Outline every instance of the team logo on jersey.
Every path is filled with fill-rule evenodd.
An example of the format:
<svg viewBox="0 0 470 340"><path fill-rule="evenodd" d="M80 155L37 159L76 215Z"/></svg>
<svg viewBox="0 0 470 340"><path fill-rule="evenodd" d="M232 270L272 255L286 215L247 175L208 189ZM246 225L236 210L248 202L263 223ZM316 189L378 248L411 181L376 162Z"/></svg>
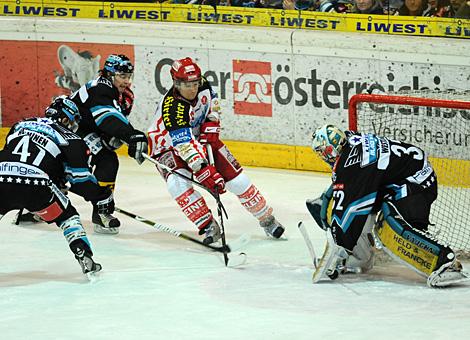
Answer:
<svg viewBox="0 0 470 340"><path fill-rule="evenodd" d="M234 104L234 114L262 116L272 117L272 101L271 62L264 62L245 60L233 60L233 82Z"/></svg>
<svg viewBox="0 0 470 340"><path fill-rule="evenodd" d="M174 145L177 145L190 142L192 138L191 137L190 129L186 128L170 131L169 132Z"/></svg>
<svg viewBox="0 0 470 340"><path fill-rule="evenodd" d="M202 105L206 105L208 100L206 96L202 96L201 101Z"/></svg>
<svg viewBox="0 0 470 340"><path fill-rule="evenodd" d="M351 136L348 140L349 144L354 146L360 144L361 142L361 136L358 135L355 135Z"/></svg>
<svg viewBox="0 0 470 340"><path fill-rule="evenodd" d="M345 163L344 167L348 167L358 163L361 163L362 159L362 153L359 152L359 147L360 146L356 145L351 150Z"/></svg>

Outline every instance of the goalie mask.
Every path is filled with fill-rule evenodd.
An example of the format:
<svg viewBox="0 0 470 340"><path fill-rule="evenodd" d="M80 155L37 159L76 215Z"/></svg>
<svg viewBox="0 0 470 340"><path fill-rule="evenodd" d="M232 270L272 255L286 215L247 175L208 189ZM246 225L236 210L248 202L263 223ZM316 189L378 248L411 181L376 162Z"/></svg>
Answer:
<svg viewBox="0 0 470 340"><path fill-rule="evenodd" d="M52 103L46 108L45 112L45 116L50 119L63 125L75 133L77 131L81 117L78 108L75 103L64 95L61 96L56 97Z"/></svg>
<svg viewBox="0 0 470 340"><path fill-rule="evenodd" d="M346 143L346 137L345 133L336 126L327 124L317 129L313 135L312 147L313 151L317 153L322 159L332 167L333 167L337 159L340 155L343 147Z"/></svg>

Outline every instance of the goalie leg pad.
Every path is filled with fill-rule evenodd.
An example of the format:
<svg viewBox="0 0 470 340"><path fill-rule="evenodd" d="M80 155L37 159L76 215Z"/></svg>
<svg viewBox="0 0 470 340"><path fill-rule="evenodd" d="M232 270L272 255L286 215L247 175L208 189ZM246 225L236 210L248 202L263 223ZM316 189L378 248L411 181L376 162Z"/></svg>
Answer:
<svg viewBox="0 0 470 340"><path fill-rule="evenodd" d="M326 232L327 241L324 252L317 265L312 277L312 282L315 283L325 279L330 279L335 280L339 275L339 267L343 267L344 260L348 258L348 254L346 250L342 247L336 244L331 232L331 229L327 229Z"/></svg>
<svg viewBox="0 0 470 340"><path fill-rule="evenodd" d="M382 206L382 212L377 221L377 236L384 247L384 251L394 259L406 265L423 276L428 277L435 271L444 266L450 266L455 260L454 252L449 247L442 245L428 236L423 232L410 226L398 212L394 205L386 201Z"/></svg>

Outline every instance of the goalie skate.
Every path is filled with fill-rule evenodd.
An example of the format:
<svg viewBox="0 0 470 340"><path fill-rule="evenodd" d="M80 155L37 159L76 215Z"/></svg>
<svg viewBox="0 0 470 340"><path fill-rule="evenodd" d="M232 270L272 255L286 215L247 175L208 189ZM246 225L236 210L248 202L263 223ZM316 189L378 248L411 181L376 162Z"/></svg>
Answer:
<svg viewBox="0 0 470 340"><path fill-rule="evenodd" d="M457 259L455 261L445 264L435 271L428 277L427 282L428 287L443 287L468 281L470 281L470 273L464 272L461 264Z"/></svg>

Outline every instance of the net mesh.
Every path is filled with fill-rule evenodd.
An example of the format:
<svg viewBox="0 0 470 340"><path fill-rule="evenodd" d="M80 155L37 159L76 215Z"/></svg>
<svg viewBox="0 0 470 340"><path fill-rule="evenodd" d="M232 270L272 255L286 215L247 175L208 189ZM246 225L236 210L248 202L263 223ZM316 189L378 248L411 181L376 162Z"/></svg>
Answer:
<svg viewBox="0 0 470 340"><path fill-rule="evenodd" d="M357 110L355 114L351 113L354 108L350 106L350 127L352 120L356 122L357 131L371 133L419 146L427 152L437 175L439 185L437 201L433 204L430 218L432 225L429 229L430 233L440 241L451 246L463 255L468 255L470 251L470 122L470 91L461 92L455 91L440 92L436 91L422 91L416 92L408 91L393 93L383 93L376 95L360 95L361 99L354 105ZM420 103L407 104L409 97ZM363 102L372 98L373 102ZM397 102L389 105L390 101Z"/></svg>

